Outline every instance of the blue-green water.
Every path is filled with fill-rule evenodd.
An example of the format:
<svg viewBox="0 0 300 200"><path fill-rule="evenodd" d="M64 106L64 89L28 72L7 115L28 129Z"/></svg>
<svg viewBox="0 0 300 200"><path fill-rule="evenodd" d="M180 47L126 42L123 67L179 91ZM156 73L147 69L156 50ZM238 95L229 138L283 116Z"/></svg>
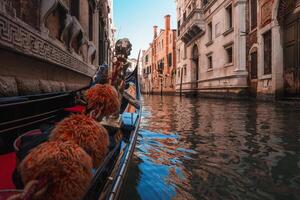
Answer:
<svg viewBox="0 0 300 200"><path fill-rule="evenodd" d="M144 96L143 102L144 110L136 150L128 171L128 175L121 195L121 199L133 200L138 199L152 200L157 199L193 199L216 200L293 200L300 199L300 108L269 103L261 103L242 101L231 101L172 97Z"/></svg>

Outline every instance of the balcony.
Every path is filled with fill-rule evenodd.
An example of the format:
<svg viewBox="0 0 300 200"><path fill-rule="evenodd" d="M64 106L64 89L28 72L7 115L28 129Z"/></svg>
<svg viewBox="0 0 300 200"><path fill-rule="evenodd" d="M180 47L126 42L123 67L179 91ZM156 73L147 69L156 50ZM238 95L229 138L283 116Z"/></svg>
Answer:
<svg viewBox="0 0 300 200"><path fill-rule="evenodd" d="M179 31L180 29L180 33L179 37L184 43L188 43L194 39L195 37L200 35L204 33L205 31L205 24L203 14L203 10L201 9L194 9L186 18L180 26Z"/></svg>

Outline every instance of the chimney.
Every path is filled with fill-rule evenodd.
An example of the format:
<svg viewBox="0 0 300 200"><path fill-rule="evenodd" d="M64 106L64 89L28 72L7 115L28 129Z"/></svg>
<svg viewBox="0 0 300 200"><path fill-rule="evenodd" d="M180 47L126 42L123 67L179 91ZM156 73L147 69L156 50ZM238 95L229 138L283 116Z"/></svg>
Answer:
<svg viewBox="0 0 300 200"><path fill-rule="evenodd" d="M158 26L153 26L154 36L154 40L157 36L157 32Z"/></svg>
<svg viewBox="0 0 300 200"><path fill-rule="evenodd" d="M170 23L171 19L170 20L171 16L170 15L166 15L165 18L165 30L170 30L171 27L170 26L171 21Z"/></svg>

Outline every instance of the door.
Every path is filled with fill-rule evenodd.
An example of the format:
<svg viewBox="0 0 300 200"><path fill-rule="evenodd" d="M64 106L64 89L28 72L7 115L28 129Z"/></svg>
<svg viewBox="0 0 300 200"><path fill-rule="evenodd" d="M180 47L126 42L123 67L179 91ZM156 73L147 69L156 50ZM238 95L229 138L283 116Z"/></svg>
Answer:
<svg viewBox="0 0 300 200"><path fill-rule="evenodd" d="M291 15L285 20L284 25L284 30L283 28L284 34L284 80L285 94L286 96L295 97L300 97L300 11L299 13Z"/></svg>
<svg viewBox="0 0 300 200"><path fill-rule="evenodd" d="M194 73L194 79L195 80L191 81L195 83L195 88L198 88L199 74L199 57L198 46L196 45L194 45L192 53L192 58L193 66L194 70L191 70L191 72ZM192 73L192 77L193 77L193 75Z"/></svg>

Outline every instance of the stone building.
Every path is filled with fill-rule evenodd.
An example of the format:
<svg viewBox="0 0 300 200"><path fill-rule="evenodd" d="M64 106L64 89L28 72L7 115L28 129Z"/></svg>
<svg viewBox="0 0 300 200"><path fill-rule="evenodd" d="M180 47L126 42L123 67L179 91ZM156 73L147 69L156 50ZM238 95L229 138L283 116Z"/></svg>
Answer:
<svg viewBox="0 0 300 200"><path fill-rule="evenodd" d="M99 64L108 63L110 55L108 54L110 46L109 33L110 29L109 16L111 9L109 1L91 0L0 0L0 91L0 96L13 96L65 91L77 89L88 84Z"/></svg>
<svg viewBox="0 0 300 200"><path fill-rule="evenodd" d="M178 51L176 88L177 92L193 92L204 95L211 96L225 96L223 95L236 96L243 95L247 90L247 81L248 73L246 69L246 0L177 0L178 46Z"/></svg>
<svg viewBox="0 0 300 200"><path fill-rule="evenodd" d="M158 34L158 27L156 26L153 27L154 37L149 49L145 52L149 52L148 54L144 54L143 59L143 63L148 65L142 67L144 68L149 67L148 71L145 72L149 73L151 77L151 93L175 93L175 85L176 63L176 30L171 29L171 16L166 14L165 19L165 29L161 29ZM148 77L146 74L141 77ZM146 62L146 58L148 61Z"/></svg>
<svg viewBox="0 0 300 200"><path fill-rule="evenodd" d="M108 8L108 12L105 12L109 15L107 15L108 23L106 24L107 30L107 36L104 37L108 39L108 46L106 47L108 51L107 60L107 64L112 64L113 54L114 56L115 45L116 41L115 40L116 28L114 24L114 20L113 15L114 17L113 10L113 0L108 0L107 3Z"/></svg>
<svg viewBox="0 0 300 200"><path fill-rule="evenodd" d="M247 43L247 61L249 72L249 83L251 94L258 97L256 98L270 99L286 97L300 97L300 46L299 42L300 36L300 0L275 0L271 1L267 0L248 0L248 10L247 15L248 21L247 34L248 32Z"/></svg>

